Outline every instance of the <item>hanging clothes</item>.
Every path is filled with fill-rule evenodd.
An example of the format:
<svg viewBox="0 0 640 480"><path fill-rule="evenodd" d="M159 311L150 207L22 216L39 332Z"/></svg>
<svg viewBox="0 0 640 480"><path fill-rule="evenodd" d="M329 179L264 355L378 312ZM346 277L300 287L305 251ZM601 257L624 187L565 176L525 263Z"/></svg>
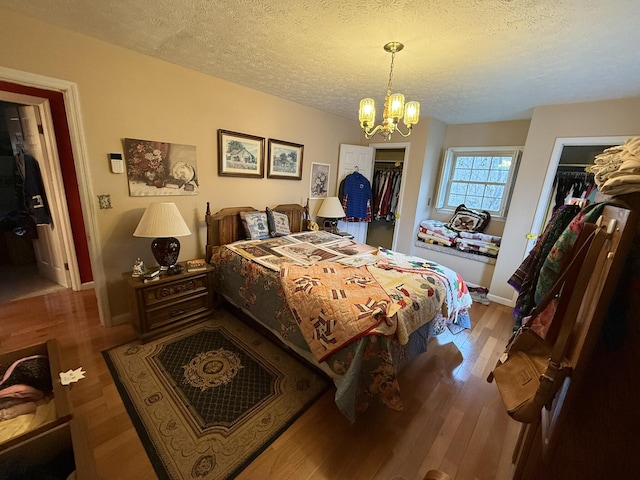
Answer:
<svg viewBox="0 0 640 480"><path fill-rule="evenodd" d="M555 190L555 200L554 211L567 203L569 198L577 198L587 200L595 188L595 184L594 175L585 171L575 170L557 172L554 186Z"/></svg>
<svg viewBox="0 0 640 480"><path fill-rule="evenodd" d="M52 220L39 165L36 159L30 155L21 153L16 158L18 170L23 179L23 197L25 210L32 216L37 225L50 225Z"/></svg>
<svg viewBox="0 0 640 480"><path fill-rule="evenodd" d="M366 177L357 171L355 171L345 177L340 183L338 195L341 200L346 216L343 220L351 222L371 222L371 209L372 191L370 182Z"/></svg>
<svg viewBox="0 0 640 480"><path fill-rule="evenodd" d="M395 216L398 203L400 186L402 174L401 170L390 169L386 168L377 168L374 171L374 184L373 189L374 193L373 208L373 213L374 219L385 219L388 221L395 220Z"/></svg>

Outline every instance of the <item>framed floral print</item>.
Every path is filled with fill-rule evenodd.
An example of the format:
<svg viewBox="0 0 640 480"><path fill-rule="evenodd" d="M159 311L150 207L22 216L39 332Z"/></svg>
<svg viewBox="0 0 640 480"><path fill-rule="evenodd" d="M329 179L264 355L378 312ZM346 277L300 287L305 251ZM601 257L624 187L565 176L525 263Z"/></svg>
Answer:
<svg viewBox="0 0 640 480"><path fill-rule="evenodd" d="M147 140L124 138L124 144L126 165L130 196L197 195L199 190L196 160L196 147L194 146Z"/></svg>
<svg viewBox="0 0 640 480"><path fill-rule="evenodd" d="M247 177L262 178L264 175L264 138L220 129L218 132L218 175L223 176Z"/></svg>
<svg viewBox="0 0 640 480"><path fill-rule="evenodd" d="M328 196L329 182L330 164L316 163L312 163L310 183L310 198L313 199L324 198Z"/></svg>
<svg viewBox="0 0 640 480"><path fill-rule="evenodd" d="M269 139L268 144L268 153L267 178L301 180L302 178L302 167L304 146L302 145L273 139Z"/></svg>

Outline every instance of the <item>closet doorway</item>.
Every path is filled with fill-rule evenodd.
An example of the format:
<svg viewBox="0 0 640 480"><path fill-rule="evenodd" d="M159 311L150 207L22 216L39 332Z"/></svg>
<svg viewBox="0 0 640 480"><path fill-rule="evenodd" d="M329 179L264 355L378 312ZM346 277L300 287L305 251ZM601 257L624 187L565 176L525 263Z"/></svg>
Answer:
<svg viewBox="0 0 640 480"><path fill-rule="evenodd" d="M395 250L397 231L397 224L402 205L403 177L408 159L408 143L396 143L394 144L370 144L374 149L374 163L372 183L372 200L371 204L372 214L372 219L368 226L366 241L367 244Z"/></svg>
<svg viewBox="0 0 640 480"><path fill-rule="evenodd" d="M72 283L69 269L68 250L65 246L64 230L66 221L61 215L58 199L65 196L58 195L60 174L51 168L58 164L55 149L55 137L47 108L43 108L41 100L29 96L7 92L0 92L0 131L1 171L0 194L2 201L0 207L0 226L3 255L0 259L0 279L10 279L11 283L3 286L0 301L5 302L53 292L71 287Z"/></svg>
<svg viewBox="0 0 640 480"><path fill-rule="evenodd" d="M534 237L529 239L525 253L525 258L536 243L537 237L544 228L556 203L557 186L559 178L574 175L578 181L585 177L581 173L588 164L592 164L595 156L609 147L623 144L630 136L603 136L601 137L581 137L557 138L552 153L547 173L530 232L535 233Z"/></svg>

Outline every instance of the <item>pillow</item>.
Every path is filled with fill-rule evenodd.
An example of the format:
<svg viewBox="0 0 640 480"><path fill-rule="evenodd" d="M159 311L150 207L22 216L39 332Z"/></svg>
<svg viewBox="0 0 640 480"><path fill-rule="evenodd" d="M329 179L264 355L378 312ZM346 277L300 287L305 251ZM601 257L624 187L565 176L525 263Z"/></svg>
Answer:
<svg viewBox="0 0 640 480"><path fill-rule="evenodd" d="M479 232L483 232L490 220L491 217L488 211L476 211L469 209L463 204L460 204L456 209L451 219L447 225L448 228L458 232L470 232L474 233Z"/></svg>
<svg viewBox="0 0 640 480"><path fill-rule="evenodd" d="M272 237L278 237L292 234L291 233L289 224L289 220L286 214L271 210L268 206L266 210L269 234Z"/></svg>
<svg viewBox="0 0 640 480"><path fill-rule="evenodd" d="M244 225L247 238L251 240L261 240L269 238L269 232L266 212L240 212L240 216Z"/></svg>

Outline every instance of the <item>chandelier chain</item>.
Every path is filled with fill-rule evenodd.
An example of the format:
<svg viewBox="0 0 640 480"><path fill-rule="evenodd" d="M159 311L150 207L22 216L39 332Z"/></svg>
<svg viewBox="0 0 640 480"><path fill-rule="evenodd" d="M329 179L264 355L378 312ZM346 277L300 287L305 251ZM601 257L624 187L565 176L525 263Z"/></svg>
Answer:
<svg viewBox="0 0 640 480"><path fill-rule="evenodd" d="M391 94L392 80L394 65L395 52L392 52L392 56L391 61L390 70L388 82L387 91L387 96L390 96Z"/></svg>

